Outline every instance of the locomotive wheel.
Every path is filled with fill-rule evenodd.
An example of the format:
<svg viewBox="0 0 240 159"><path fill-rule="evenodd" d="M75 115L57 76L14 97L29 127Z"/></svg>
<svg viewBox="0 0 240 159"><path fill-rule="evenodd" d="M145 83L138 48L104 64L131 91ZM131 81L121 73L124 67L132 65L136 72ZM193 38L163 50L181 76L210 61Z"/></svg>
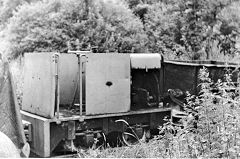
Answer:
<svg viewBox="0 0 240 159"><path fill-rule="evenodd" d="M147 142L151 135L150 132L150 130L146 130L144 129L142 134L141 136L137 136L135 132L134 134L133 131L134 130L128 129L122 133L122 137L121 137L124 144L128 146L136 145L137 143L142 142Z"/></svg>
<svg viewBox="0 0 240 159"><path fill-rule="evenodd" d="M107 139L106 141L106 136L103 132L99 132L98 134L97 132L95 139L94 137L94 142L92 146L92 149L105 148L106 148L106 143Z"/></svg>
<svg viewBox="0 0 240 159"><path fill-rule="evenodd" d="M123 132L122 135L122 140L125 145L129 146L137 144L139 141L139 140L136 136L131 133L127 132Z"/></svg>

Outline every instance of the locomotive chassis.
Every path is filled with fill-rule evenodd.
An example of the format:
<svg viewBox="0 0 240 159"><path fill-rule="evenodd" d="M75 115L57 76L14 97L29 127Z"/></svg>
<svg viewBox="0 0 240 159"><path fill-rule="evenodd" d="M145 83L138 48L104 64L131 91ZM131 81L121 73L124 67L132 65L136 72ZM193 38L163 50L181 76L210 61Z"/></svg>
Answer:
<svg viewBox="0 0 240 159"><path fill-rule="evenodd" d="M125 123L116 123L116 120L123 119L128 122L129 125L145 125L149 129L157 129L159 125L163 125L164 120L163 120L166 116L171 117L171 108L154 108L156 109L140 110L132 111L123 113L98 115L90 116L79 116L79 115L68 117L61 117L57 118L49 119L23 111L21 111L22 119L27 121L31 123L32 127L32 136L29 142L31 147L31 151L39 156L44 157L49 157L54 155L53 151L59 142L63 139L70 140L74 140L78 134L76 131L81 130L86 132L89 130L95 130L91 132L100 131L107 135L108 133L113 132L122 132L127 129ZM81 134L86 135L87 133Z"/></svg>

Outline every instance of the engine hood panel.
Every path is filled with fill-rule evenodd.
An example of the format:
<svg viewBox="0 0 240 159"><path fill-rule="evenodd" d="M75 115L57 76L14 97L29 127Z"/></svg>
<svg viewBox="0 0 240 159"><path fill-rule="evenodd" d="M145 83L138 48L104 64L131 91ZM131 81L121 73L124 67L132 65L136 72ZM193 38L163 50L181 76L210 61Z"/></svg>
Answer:
<svg viewBox="0 0 240 159"><path fill-rule="evenodd" d="M156 53L152 54L132 54L130 55L131 63L131 68L136 69L150 69L161 68L161 55Z"/></svg>

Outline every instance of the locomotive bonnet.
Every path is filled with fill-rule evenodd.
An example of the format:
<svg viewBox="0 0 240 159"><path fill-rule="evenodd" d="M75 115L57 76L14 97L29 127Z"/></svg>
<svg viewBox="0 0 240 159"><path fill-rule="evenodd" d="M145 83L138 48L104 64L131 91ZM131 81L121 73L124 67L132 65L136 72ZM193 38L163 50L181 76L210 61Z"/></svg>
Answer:
<svg viewBox="0 0 240 159"><path fill-rule="evenodd" d="M132 109L137 109L155 106L159 106L160 90L160 78L161 58L161 54L133 54L89 53L84 54L64 53L27 53L25 56L24 79L24 88L22 110L47 118L54 118L55 116L66 115L63 112L72 108L79 108L80 113L86 115L91 115L111 113L126 112L130 111Z"/></svg>

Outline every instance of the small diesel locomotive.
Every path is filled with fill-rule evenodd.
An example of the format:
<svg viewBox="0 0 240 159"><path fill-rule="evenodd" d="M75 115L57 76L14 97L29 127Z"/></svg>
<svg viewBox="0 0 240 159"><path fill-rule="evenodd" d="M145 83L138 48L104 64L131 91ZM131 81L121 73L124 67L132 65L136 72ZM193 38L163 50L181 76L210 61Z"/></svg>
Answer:
<svg viewBox="0 0 240 159"><path fill-rule="evenodd" d="M137 138L149 139L156 131L158 127L164 123L164 118L168 117L171 121L173 117L173 110L180 110L179 106L184 98L184 92L188 91L193 94L197 94L199 88L197 86L199 82L198 77L199 70L204 66L209 68L210 76L215 80L219 78L223 78L225 65L224 63L209 61L193 61L189 62L171 61L164 61L161 54L129 54L77 52L65 53L28 53L24 54L24 82L21 113L26 126L26 135L32 152L41 157L48 157L56 155L64 151L73 151L78 147L104 146L108 145L113 146L117 143L112 139L112 135L123 144L127 145L135 143ZM183 93L174 96L171 90L180 89ZM230 64L229 67L236 68L237 64ZM234 74L234 81L238 74Z"/></svg>

